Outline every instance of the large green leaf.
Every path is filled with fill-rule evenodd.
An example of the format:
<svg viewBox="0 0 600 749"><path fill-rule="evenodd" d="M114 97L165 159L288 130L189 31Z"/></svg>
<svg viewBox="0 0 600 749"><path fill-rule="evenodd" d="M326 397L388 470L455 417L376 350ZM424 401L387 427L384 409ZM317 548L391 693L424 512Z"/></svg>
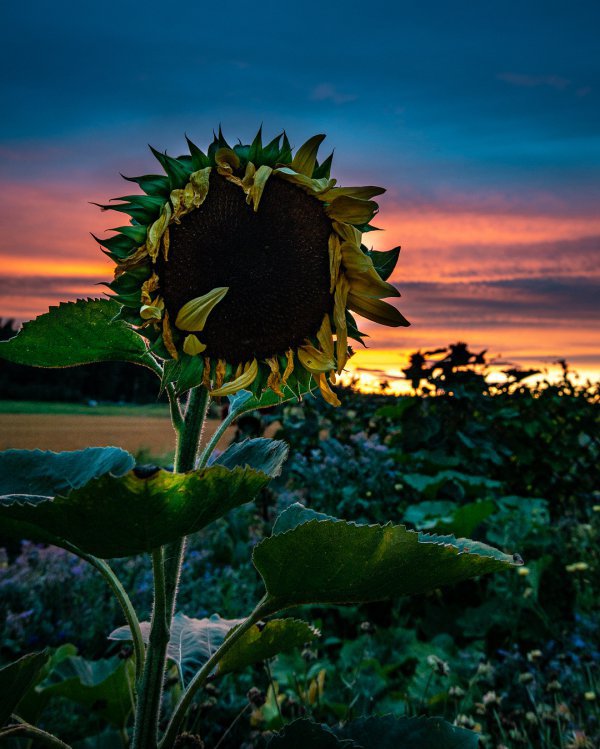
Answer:
<svg viewBox="0 0 600 749"><path fill-rule="evenodd" d="M225 655L219 663L217 673L222 674L234 671L238 671L248 666L271 658L278 654L303 645L313 640L319 635L318 631L303 621L295 619L274 619L263 625L253 625Z"/></svg>
<svg viewBox="0 0 600 749"><path fill-rule="evenodd" d="M247 466L253 469L267 474L271 477L278 476L281 472L282 466L288 454L288 445L283 441L264 438L256 438L254 439L247 439L232 445L214 460L210 465L221 465L233 470L237 466Z"/></svg>
<svg viewBox="0 0 600 749"><path fill-rule="evenodd" d="M39 686L47 697L60 696L85 706L94 714L117 727L124 727L133 708L132 700L135 677L135 668L132 660L123 660L117 657L94 661L87 660L78 656L65 659L54 669L48 679Z"/></svg>
<svg viewBox="0 0 600 749"><path fill-rule="evenodd" d="M114 447L91 447L80 450L56 453L51 451L11 449L0 453L0 495L25 495L31 497L47 498L81 488L93 479L97 479L107 474L122 476L133 468L135 462L132 456L124 450Z"/></svg>
<svg viewBox="0 0 600 749"><path fill-rule="evenodd" d="M240 619L225 619L214 613L210 618L196 619L179 612L173 618L167 652L167 657L176 664L185 683L189 681L221 645L231 631L244 621ZM302 645L318 636L318 632L305 622L294 619L276 619L265 624L253 625L231 649L219 663L217 673L222 674L243 669L248 666L275 656L279 653ZM110 640L131 640L131 632L129 627L125 625L110 633ZM144 641L148 644L150 632L150 622L146 621L140 624Z"/></svg>
<svg viewBox="0 0 600 749"><path fill-rule="evenodd" d="M48 312L24 324L20 332L10 340L0 342L0 357L15 363L41 367L67 367L105 361L122 361L148 365L151 361L144 339L122 320L113 320L121 308L116 301L102 299L89 299L63 303L56 307L51 307Z"/></svg>
<svg viewBox="0 0 600 749"><path fill-rule="evenodd" d="M59 490L54 496L35 493L23 493L22 479L15 478L16 491L7 479L4 485L4 496L0 496L0 519L7 535L63 545L67 542L87 552L103 558L127 556L145 552L199 530L234 508L252 500L259 490L274 476L278 474L288 449L284 443L265 440L251 440L236 447L237 459L226 451L221 457L228 465L215 463L210 467L186 473L173 473L160 469L145 471L136 470L117 476L107 473L69 491ZM37 457L46 455L38 451L7 451L20 454L19 462L22 466L28 462L33 466ZM69 453L56 454L56 463L69 466ZM123 451L116 451L122 460ZM9 459L15 461L15 456L10 454Z"/></svg>
<svg viewBox="0 0 600 749"><path fill-rule="evenodd" d="M448 584L522 563L519 557L512 557L484 544L451 536L437 536L410 531L400 525L360 525L336 519L310 519L305 523L297 508L292 508L298 525L284 532L275 534L259 543L254 549L253 560L265 583L268 595L265 612L274 612L294 605L316 603L359 603L424 592ZM283 518L279 527L288 526Z"/></svg>
<svg viewBox="0 0 600 749"><path fill-rule="evenodd" d="M496 511L496 504L491 500L485 500L469 503L459 506L454 502L439 500L433 500L411 505L407 508L403 519L407 522L412 524L419 530L432 530L438 532L452 533L461 536L470 536L480 524Z"/></svg>
<svg viewBox="0 0 600 749"><path fill-rule="evenodd" d="M197 619L189 617L179 611L173 618L167 652L167 657L176 664L186 684L206 662L220 646L231 629L241 623L242 619L227 620L214 613L210 618ZM131 640L131 632L129 626L122 626L110 634L110 639L117 640ZM150 622L146 621L140 624L144 641L148 644L150 632Z"/></svg>
<svg viewBox="0 0 600 749"><path fill-rule="evenodd" d="M47 652L41 652L28 654L0 669L0 726L2 726L9 720L11 715L16 709L21 700L35 682L41 669L47 661Z"/></svg>
<svg viewBox="0 0 600 749"><path fill-rule="evenodd" d="M319 724L307 719L299 719L285 726L282 731L272 736L266 743L266 749L362 749L359 745L351 740L337 738L331 730L326 726Z"/></svg>
<svg viewBox="0 0 600 749"><path fill-rule="evenodd" d="M435 717L431 718L416 717L410 718L397 718L391 715L380 717L372 717L355 720L333 730L338 737L352 740L363 749L428 749L478 749L478 736L475 732L454 726L440 718Z"/></svg>
<svg viewBox="0 0 600 749"><path fill-rule="evenodd" d="M50 696L40 684L45 681L61 662L70 657L77 655L77 648L73 645L68 643L59 647L50 654L45 663L32 683L29 689L19 703L18 712L19 716L30 724L37 725L38 720L48 701Z"/></svg>

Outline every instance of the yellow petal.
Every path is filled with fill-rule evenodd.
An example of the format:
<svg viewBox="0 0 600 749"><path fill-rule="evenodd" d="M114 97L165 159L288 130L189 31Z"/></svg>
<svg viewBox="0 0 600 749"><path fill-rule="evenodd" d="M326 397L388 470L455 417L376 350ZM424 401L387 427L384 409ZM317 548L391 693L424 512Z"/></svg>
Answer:
<svg viewBox="0 0 600 749"><path fill-rule="evenodd" d="M325 210L328 216L332 219L351 224L364 224L369 222L378 210L378 204L373 201L360 199L347 196L341 196L334 200Z"/></svg>
<svg viewBox="0 0 600 749"><path fill-rule="evenodd" d="M231 149L223 147L223 148L218 149L215 155L215 160L218 173L226 177L232 174L234 169L238 168L240 164L240 160L237 154Z"/></svg>
<svg viewBox="0 0 600 749"><path fill-rule="evenodd" d="M141 300L144 305L150 305L153 292L154 292L159 288L160 282L158 275L156 273L152 273L151 277L144 281L141 287Z"/></svg>
<svg viewBox="0 0 600 749"><path fill-rule="evenodd" d="M320 145L326 136L323 134L319 134L312 137L300 147L295 155L291 164L291 168L298 173L311 177L315 166L318 150Z"/></svg>
<svg viewBox="0 0 600 749"><path fill-rule="evenodd" d="M140 309L140 317L145 320L161 320L164 308L164 302L159 296L154 301L149 304L142 305Z"/></svg>
<svg viewBox="0 0 600 749"><path fill-rule="evenodd" d="M144 262L148 256L148 251L146 245L144 244L137 249L133 254L123 260L121 260L115 269L115 279L123 273L136 267L144 263Z"/></svg>
<svg viewBox="0 0 600 749"><path fill-rule="evenodd" d="M273 170L270 166L263 165L256 171L252 185L248 188L247 195L247 200L248 204L252 201L255 213L258 209L258 206L268 179L272 175Z"/></svg>
<svg viewBox="0 0 600 749"><path fill-rule="evenodd" d="M160 217L148 228L146 246L149 254L154 262L157 259L162 237L171 219L172 211L170 203L166 202L163 208Z"/></svg>
<svg viewBox="0 0 600 749"><path fill-rule="evenodd" d="M294 371L294 352L291 348L286 353L287 360L286 367L284 373L282 377L282 384L285 385L289 377Z"/></svg>
<svg viewBox="0 0 600 749"><path fill-rule="evenodd" d="M211 381L211 366L210 357L204 357L204 366L202 379L202 383L205 388L210 389Z"/></svg>
<svg viewBox="0 0 600 749"><path fill-rule="evenodd" d="M332 202L339 197L344 196L348 196L364 200L368 200L373 197L383 194L386 190L384 188L373 186L363 186L359 187L336 187L319 196L321 200L328 202Z"/></svg>
<svg viewBox="0 0 600 749"><path fill-rule="evenodd" d="M216 366L215 371L215 384L217 389L221 387L225 378L227 364L225 360L219 359Z"/></svg>
<svg viewBox="0 0 600 749"><path fill-rule="evenodd" d="M348 307L361 316L380 324L393 327L402 326L409 326L408 322L395 307L378 299L354 292L351 289L348 295Z"/></svg>
<svg viewBox="0 0 600 749"><path fill-rule="evenodd" d="M329 314L325 314L320 328L317 334L317 338L324 354L332 360L334 357L334 351L332 331Z"/></svg>
<svg viewBox="0 0 600 749"><path fill-rule="evenodd" d="M206 345L201 342L196 335L192 334L186 336L184 340L183 347L184 352L192 356L194 356L204 352L207 348Z"/></svg>
<svg viewBox="0 0 600 749"><path fill-rule="evenodd" d="M317 374L335 369L335 363L332 358L327 356L325 353L320 351L310 344L306 344L298 348L298 355L300 362L305 369L313 374Z"/></svg>
<svg viewBox="0 0 600 749"><path fill-rule="evenodd" d="M331 389L327 380L327 377L325 373L321 373L318 377L318 383L320 391L323 397L327 402L336 407L340 407L341 403L339 399Z"/></svg>
<svg viewBox="0 0 600 749"><path fill-rule="evenodd" d="M333 224L334 231L340 236L342 240L353 243L360 249L362 238L361 232L353 226L345 223L334 221Z"/></svg>
<svg viewBox="0 0 600 749"><path fill-rule="evenodd" d="M376 270L370 257L354 244L349 242L342 242L341 247L342 261L353 290L363 292L367 295L378 298L394 296L398 297L399 293L394 286L382 280Z"/></svg>
<svg viewBox="0 0 600 749"><path fill-rule="evenodd" d="M252 162L248 162L246 166L244 178L242 180L242 186L246 192L252 185L254 180L254 176L256 172L256 168Z"/></svg>
<svg viewBox="0 0 600 749"><path fill-rule="evenodd" d="M206 323L208 317L213 308L224 298L230 287L217 287L206 294L202 296L189 301L181 307L177 316L175 324L180 330L191 331L202 331Z"/></svg>
<svg viewBox="0 0 600 749"><path fill-rule="evenodd" d="M211 171L211 167L206 167L206 168L193 172L190 176L190 182L193 190L193 194L190 205L197 209L204 201L209 191L209 179Z"/></svg>
<svg viewBox="0 0 600 749"><path fill-rule="evenodd" d="M330 276L330 293L332 293L337 283L340 270L342 256L340 242L337 234L333 232L329 237L329 242L328 246L329 254Z"/></svg>
<svg viewBox="0 0 600 749"><path fill-rule="evenodd" d="M265 360L270 367L271 371L267 380L267 387L274 391L274 392L281 397L285 397L281 389L281 377L279 367L278 357L274 356Z"/></svg>
<svg viewBox="0 0 600 749"><path fill-rule="evenodd" d="M334 303L334 322L336 330L336 348L337 370L340 374L348 359L348 346L347 335L346 312L346 307L349 288L349 283L345 277L341 276L335 290Z"/></svg>
<svg viewBox="0 0 600 749"><path fill-rule="evenodd" d="M163 321L162 334L163 342L167 350L176 361L179 357L179 354L175 346L173 338L173 334L169 319L168 311L165 311L165 316Z"/></svg>
<svg viewBox="0 0 600 749"><path fill-rule="evenodd" d="M168 260L168 256L170 244L170 231L168 226L163 233L162 242L162 247L163 255L166 262Z"/></svg>
<svg viewBox="0 0 600 749"><path fill-rule="evenodd" d="M327 178L313 179L309 176L297 172L287 167L279 167L275 171L280 177L301 187L304 191L314 195L320 198L321 194L331 189L336 181Z"/></svg>
<svg viewBox="0 0 600 749"><path fill-rule="evenodd" d="M246 389L253 383L258 373L258 363L255 358L252 362L246 365L245 370L241 376L230 382L210 392L213 397L216 397L230 395L239 391L239 390Z"/></svg>

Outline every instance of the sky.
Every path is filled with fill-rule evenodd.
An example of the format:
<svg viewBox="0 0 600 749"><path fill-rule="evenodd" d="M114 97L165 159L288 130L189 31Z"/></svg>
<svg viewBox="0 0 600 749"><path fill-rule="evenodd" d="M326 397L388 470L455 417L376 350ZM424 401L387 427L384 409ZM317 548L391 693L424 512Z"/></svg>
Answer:
<svg viewBox="0 0 600 749"><path fill-rule="evenodd" d="M229 142L250 141L261 123L267 139L285 129L295 148L316 132L327 133L322 155L335 150L333 174L341 185L375 184L387 187L374 223L384 231L365 234L366 243L379 250L403 247L393 280L403 296L395 302L413 325L393 330L364 322L370 345L351 360L354 369L398 375L409 351L464 341L505 363L541 366L564 357L585 376L600 377L600 209L600 5L596 0L503 2L322 2L179 4L129 2L96 4L36 1L5 4L0 12L0 61L3 112L0 123L0 316L27 320L62 300L103 295L99 282L109 280L112 268L91 237L119 224L118 214L101 213L92 203L132 192L120 176L157 171L147 143L176 156L185 150L184 134L205 147L220 123Z"/></svg>

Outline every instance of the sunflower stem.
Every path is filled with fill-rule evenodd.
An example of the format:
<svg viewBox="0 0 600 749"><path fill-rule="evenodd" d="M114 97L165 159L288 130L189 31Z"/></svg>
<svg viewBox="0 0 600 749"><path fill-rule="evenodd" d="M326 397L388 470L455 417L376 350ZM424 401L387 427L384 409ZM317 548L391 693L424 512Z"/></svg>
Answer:
<svg viewBox="0 0 600 749"><path fill-rule="evenodd" d="M198 467L202 468L206 466L219 441L227 429L239 415L239 411L230 411L226 418L224 419L216 430L201 454L198 463Z"/></svg>
<svg viewBox="0 0 600 749"><path fill-rule="evenodd" d="M185 546L185 537L154 551L152 555L154 578L154 603L148 647L136 713L132 749L155 749L157 745L161 703L165 675L166 657L172 619L174 613L177 590ZM174 467L176 472L185 472L194 469L199 448L199 444L209 402L208 390L201 385L190 392L186 409L183 418L173 393L169 393L173 424L178 438Z"/></svg>
<svg viewBox="0 0 600 749"><path fill-rule="evenodd" d="M154 578L154 601L148 646L136 713L132 749L153 749L157 746L160 711L165 672L166 655L170 631L170 618L168 614L165 584L165 569L162 547L152 551L152 558Z"/></svg>
<svg viewBox="0 0 600 749"><path fill-rule="evenodd" d="M196 693L206 682L216 666L223 657L249 629L261 619L264 614L265 604L268 597L264 596L249 616L239 626L232 630L230 634L196 674L191 681L176 707L170 720L166 731L159 745L159 749L172 749L174 743L186 713Z"/></svg>

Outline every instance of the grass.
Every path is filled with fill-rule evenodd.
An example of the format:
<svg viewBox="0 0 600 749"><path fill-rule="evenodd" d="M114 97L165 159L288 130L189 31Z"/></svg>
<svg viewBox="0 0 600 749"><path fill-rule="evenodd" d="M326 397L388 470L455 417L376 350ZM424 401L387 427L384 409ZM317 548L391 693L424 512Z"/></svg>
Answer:
<svg viewBox="0 0 600 749"><path fill-rule="evenodd" d="M69 415L114 416L162 417L169 417L169 410L166 404L160 403L137 405L127 404L123 405L109 404L100 404L96 406L92 406L82 403L74 403L31 401L0 400L0 414L36 414Z"/></svg>

